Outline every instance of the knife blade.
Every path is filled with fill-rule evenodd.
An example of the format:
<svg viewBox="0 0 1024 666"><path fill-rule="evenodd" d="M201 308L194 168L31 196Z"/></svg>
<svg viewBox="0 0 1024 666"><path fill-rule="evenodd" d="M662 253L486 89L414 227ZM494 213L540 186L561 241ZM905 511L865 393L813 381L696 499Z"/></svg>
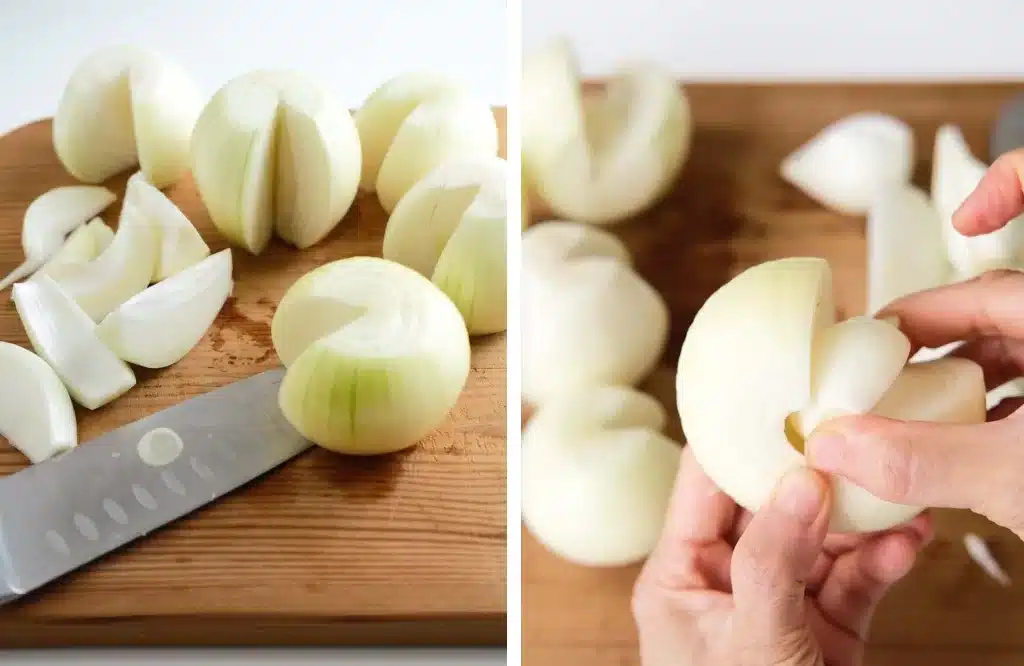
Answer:
<svg viewBox="0 0 1024 666"><path fill-rule="evenodd" d="M20 597L207 504L297 456L312 446L283 418L276 397L285 371L279 367L189 400L102 435L70 451L0 479L0 605ZM166 427L172 440L181 440L169 455L153 456L139 445L147 434Z"/></svg>

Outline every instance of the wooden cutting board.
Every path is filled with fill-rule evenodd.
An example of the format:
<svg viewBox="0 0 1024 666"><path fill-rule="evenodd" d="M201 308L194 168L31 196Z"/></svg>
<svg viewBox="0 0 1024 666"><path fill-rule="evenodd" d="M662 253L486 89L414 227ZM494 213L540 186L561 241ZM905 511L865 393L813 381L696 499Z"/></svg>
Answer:
<svg viewBox="0 0 1024 666"><path fill-rule="evenodd" d="M1000 106L1024 85L688 85L696 121L694 148L678 185L663 204L632 222L614 228L633 250L639 271L663 293L672 311L672 331L665 366L651 381L674 414L673 367L686 329L701 304L718 287L747 266L795 254L827 257L833 267L838 303L847 315L862 313L865 301L865 262L864 219L830 213L780 180L776 170L782 157L831 122L856 111L884 111L900 116L913 127L917 144L916 183L928 187L933 138L940 123L958 123L976 154L987 160L988 133ZM891 592L876 615L868 661L872 666L1022 666L1024 657L1024 545L1015 536L968 512L943 511L937 514L938 539L923 553L920 566ZM524 532L523 573L524 666L630 666L639 664L628 598L639 567L600 571L575 567L554 558ZM962 534L970 529L986 537L1017 586L1005 590L991 581L968 559L962 545Z"/></svg>
<svg viewBox="0 0 1024 666"><path fill-rule="evenodd" d="M505 644L506 543L506 348L504 334L473 339L472 372L457 406L443 425L415 448L396 455L367 459L350 458L315 449L229 496L11 606L0 609L0 647L107 644ZM179 363L162 371L137 370L138 386L122 398L93 413L79 409L80 441L85 442L113 428L279 364L269 336L274 306L295 279L320 264L352 255L380 255L386 216L373 196L360 195L354 208L324 242L300 252L275 241L259 258L234 250L235 293L198 347ZM33 198L56 186L75 183L54 158L50 121L39 121L0 137L0 274L21 262L20 232L23 213ZM189 178L168 192L216 252L227 246L212 226ZM0 295L0 340L28 344L8 291ZM0 439L0 475L18 471L26 461ZM108 184L120 198L103 216L110 224L116 221L127 173ZM495 113L504 135L504 111Z"/></svg>

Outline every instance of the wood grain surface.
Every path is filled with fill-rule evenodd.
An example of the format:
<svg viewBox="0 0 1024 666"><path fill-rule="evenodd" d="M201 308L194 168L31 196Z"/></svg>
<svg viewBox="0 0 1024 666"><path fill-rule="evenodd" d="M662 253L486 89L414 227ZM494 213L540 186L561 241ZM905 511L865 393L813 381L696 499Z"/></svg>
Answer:
<svg viewBox="0 0 1024 666"><path fill-rule="evenodd" d="M940 123L959 123L975 153L986 160L988 132L1000 106L1024 85L689 85L697 125L692 155L675 190L655 209L615 229L634 252L639 271L663 293L672 311L672 334L664 366L650 382L674 412L672 369L688 325L705 298L740 270L765 260L796 255L827 257L833 268L838 304L846 315L861 314L866 299L864 219L831 213L781 181L777 173L780 159L829 123L855 111L885 111L900 116L914 128L918 161L915 182L927 188L933 138ZM871 666L1024 666L1024 545L1013 535L968 512L937 512L937 540L923 553L920 565L888 595L875 618L868 661ZM524 531L523 574L523 663L527 666L632 666L638 663L629 599L638 567L596 571L568 565L549 554ZM1017 586L1005 590L986 577L966 556L961 538L968 529L985 536Z"/></svg>
<svg viewBox="0 0 1024 666"><path fill-rule="evenodd" d="M504 644L506 608L506 422L505 335L474 338L471 375L456 408L440 428L415 447L397 455L366 459L350 458L315 449L231 495L71 575L24 600L0 610L0 647L99 644ZM325 241L300 253L276 240L259 258L234 250L235 292L205 338L184 360L163 371L136 370L139 385L122 398L95 412L79 409L80 441L84 442L111 429L278 364L269 334L275 305L293 281L317 265L352 255L380 255L386 216L373 196L361 194L352 210ZM22 216L31 200L52 187L75 183L54 158L49 121L39 121L0 137L0 274L21 262L20 235ZM189 178L168 193L200 230L214 252L227 246L212 226ZM0 295L0 340L28 344L8 291ZM0 475L18 471L26 460L0 439ZM108 184L121 197L128 173ZM102 216L115 224L120 201ZM504 112L495 113L504 134Z"/></svg>

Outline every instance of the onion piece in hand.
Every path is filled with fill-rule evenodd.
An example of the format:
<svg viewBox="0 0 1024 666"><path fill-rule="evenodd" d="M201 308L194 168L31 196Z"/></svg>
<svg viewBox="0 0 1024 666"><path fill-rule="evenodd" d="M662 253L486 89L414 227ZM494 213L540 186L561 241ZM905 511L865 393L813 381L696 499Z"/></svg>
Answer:
<svg viewBox="0 0 1024 666"><path fill-rule="evenodd" d="M12 284L28 277L37 270L61 248L68 234L87 222L115 201L116 195L107 188L96 186L66 186L52 189L36 198L29 206L25 213L22 232L22 245L26 260L0 281L0 291Z"/></svg>
<svg viewBox="0 0 1024 666"><path fill-rule="evenodd" d="M893 186L908 183L914 166L914 144L912 129L900 119L878 112L861 112L846 117L830 125L784 159L780 167L782 178L828 208L850 215L865 215L880 192Z"/></svg>
<svg viewBox="0 0 1024 666"><path fill-rule="evenodd" d="M159 188L167 187L181 178L188 168L189 139L203 100L200 92L184 69L165 56L151 50L128 46L104 48L86 58L74 71L64 91L53 120L54 145L58 158L71 175L83 182L99 183L138 164L149 181Z"/></svg>
<svg viewBox="0 0 1024 666"><path fill-rule="evenodd" d="M157 256L156 229L145 219L131 202L124 201L118 228L111 243L101 255L91 262L59 265L50 270L50 275L82 308L95 322L99 321L117 307L147 287L153 274Z"/></svg>
<svg viewBox="0 0 1024 666"><path fill-rule="evenodd" d="M280 238L301 249L321 241L341 220L354 202L362 166L358 132L348 110L326 90L303 75L289 71L255 71L233 79L218 91L204 109L196 125L192 143L192 163L196 186L215 226L231 242L260 255L275 231Z"/></svg>
<svg viewBox="0 0 1024 666"><path fill-rule="evenodd" d="M362 176L362 187L367 190L375 190L385 211L391 212L399 200L413 185L442 163L487 158L498 154L498 133L493 111L486 103L468 94L446 79L427 73L406 73L387 81L372 93L354 116L367 168Z"/></svg>
<svg viewBox="0 0 1024 666"><path fill-rule="evenodd" d="M74 300L49 276L41 275L28 282L20 283L13 288L13 301L34 349L56 372L76 402L89 409L96 409L121 396L135 385L136 380L132 370L97 338L95 324Z"/></svg>
<svg viewBox="0 0 1024 666"><path fill-rule="evenodd" d="M278 397L284 416L303 436L325 448L348 454L367 455L388 453L407 448L437 428L454 406L466 382L470 367L470 343L463 319L451 300L429 280L405 266L380 258L356 257L336 261L313 270L292 285L281 300L272 322L273 344L283 364L288 368Z"/></svg>
<svg viewBox="0 0 1024 666"><path fill-rule="evenodd" d="M754 266L731 280L705 302L688 330L679 359L677 375L677 403L688 445L709 477L744 508L756 512L788 470L803 464L802 443L823 420L839 415L877 410L894 419L926 415L936 422L983 423L986 419L984 378L979 365L964 359L946 359L905 366L911 345L904 335L888 322L862 317L836 324L830 270L825 260L814 258L789 258ZM888 529L913 517L921 508L884 501L843 479L836 478L830 530L840 532L865 532Z"/></svg>
<svg viewBox="0 0 1024 666"><path fill-rule="evenodd" d="M915 292L936 287L946 283L951 278L952 268L947 257L939 216L926 194L911 184L901 184L886 189L879 194L870 209L866 227L868 254L868 312L873 313L897 299Z"/></svg>
<svg viewBox="0 0 1024 666"><path fill-rule="evenodd" d="M593 226L559 221L533 225L522 234L522 393L527 402L538 405L547 399L574 389L595 385L633 385L645 377L657 364L666 343L668 328L668 309L660 294L632 269L627 249L611 234Z"/></svg>
<svg viewBox="0 0 1024 666"><path fill-rule="evenodd" d="M653 550L664 522L679 461L680 445L661 434L667 418L661 405L653 398L628 387L586 387L561 395L540 407L523 429L523 522L538 540L556 554L575 563L592 566L618 566L640 561Z"/></svg>
<svg viewBox="0 0 1024 666"><path fill-rule="evenodd" d="M383 241L383 257L402 264L433 280L453 301L463 315L470 335L495 333L506 329L506 161L497 157L472 161L444 163L411 188L400 200L389 218Z"/></svg>
<svg viewBox="0 0 1024 666"><path fill-rule="evenodd" d="M0 433L34 464L77 446L77 427L73 405L67 390L56 373L43 359L22 347L6 342L0 342L0 402Z"/></svg>
<svg viewBox="0 0 1024 666"><path fill-rule="evenodd" d="M131 203L140 215L146 219L154 228L158 247L152 282L159 282L209 257L210 249L194 226L184 214L165 194L148 182L142 172L138 172L128 179L125 195L125 202Z"/></svg>
<svg viewBox="0 0 1024 666"><path fill-rule="evenodd" d="M182 359L202 338L223 306L232 289L232 257L228 248L140 292L104 318L97 328L97 336L123 360L148 368L161 368L169 366Z"/></svg>
<svg viewBox="0 0 1024 666"><path fill-rule="evenodd" d="M931 190L934 206L938 213L942 232L945 239L949 258L956 271L958 279L968 279L989 270L1019 267L1024 249L1024 216L1019 216L999 230L975 237L962 236L952 225L952 215L979 183L987 167L971 153L962 133L956 126L946 125L937 130L934 148Z"/></svg>
<svg viewBox="0 0 1024 666"><path fill-rule="evenodd" d="M101 218L96 217L86 224L78 228L70 234L64 244L38 272L42 274L49 274L53 267L65 264L85 263L91 261L101 254L109 245L114 236L114 232Z"/></svg>

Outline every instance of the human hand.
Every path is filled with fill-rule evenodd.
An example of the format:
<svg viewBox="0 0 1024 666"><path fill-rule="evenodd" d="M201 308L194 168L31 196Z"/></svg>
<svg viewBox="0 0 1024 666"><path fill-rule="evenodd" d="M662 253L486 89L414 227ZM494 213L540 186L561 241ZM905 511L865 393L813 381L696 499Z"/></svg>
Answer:
<svg viewBox="0 0 1024 666"><path fill-rule="evenodd" d="M1024 472L1024 412L1020 412L1021 399L1004 400L989 413L988 423L977 425L955 425L897 421L868 415L843 417L827 422L808 440L805 449L810 466L844 477L884 499L916 505L970 509L1024 537L1024 484L1019 480ZM959 341L966 342L953 353L976 361L984 371L986 388L990 390L1024 374L1024 272L992 271L971 280L910 295L884 308L878 316L895 316L915 348L935 348ZM953 217L955 229L971 237L997 230L1024 211L1024 149L1006 154L996 161Z"/></svg>
<svg viewBox="0 0 1024 666"><path fill-rule="evenodd" d="M679 474L660 543L646 563L634 589L633 610L639 632L643 666L855 666L862 663L867 630L876 605L892 585L909 572L920 549L932 538L932 526L926 513L894 531L873 535L826 535L831 489L824 477L808 468L798 468L781 482L771 500L754 515L742 510L711 482L687 448L683 453Z"/></svg>

